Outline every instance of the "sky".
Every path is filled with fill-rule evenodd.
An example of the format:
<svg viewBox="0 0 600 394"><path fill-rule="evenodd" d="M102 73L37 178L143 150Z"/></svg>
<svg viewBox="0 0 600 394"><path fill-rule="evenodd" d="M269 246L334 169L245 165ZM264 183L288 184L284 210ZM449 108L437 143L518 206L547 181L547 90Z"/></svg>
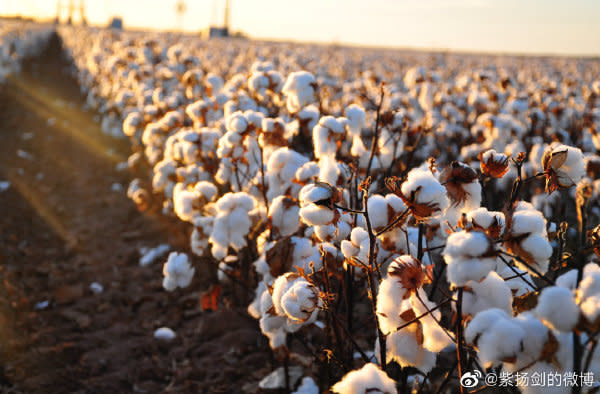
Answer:
<svg viewBox="0 0 600 394"><path fill-rule="evenodd" d="M231 0L231 26L234 31L242 31L254 38L259 38L373 46L478 52L583 55L600 56L600 0L285 0ZM179 20L175 11L176 0L86 0L86 13L90 23L105 25L112 15L122 15L126 27L197 31L212 23L219 24L223 19L224 0L185 0L188 12ZM46 18L53 18L56 14L58 0L0 0L0 13ZM61 0L65 13L69 0Z"/></svg>

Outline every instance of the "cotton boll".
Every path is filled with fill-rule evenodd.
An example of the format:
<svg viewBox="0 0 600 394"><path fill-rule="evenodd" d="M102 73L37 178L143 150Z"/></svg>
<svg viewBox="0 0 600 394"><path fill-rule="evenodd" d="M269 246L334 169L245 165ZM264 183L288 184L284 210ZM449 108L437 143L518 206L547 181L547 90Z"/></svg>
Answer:
<svg viewBox="0 0 600 394"><path fill-rule="evenodd" d="M301 208L299 212L301 220L308 225L317 226L327 225L331 223L334 219L334 211L328 208L312 204Z"/></svg>
<svg viewBox="0 0 600 394"><path fill-rule="evenodd" d="M286 102L287 108L290 113L296 113L309 104L313 103L316 99L315 95L316 81L314 77L311 73L304 71L297 72L294 72L289 75L282 89L282 91L286 97Z"/></svg>
<svg viewBox="0 0 600 394"><path fill-rule="evenodd" d="M465 331L465 338L467 342L475 345L479 350L479 355L486 368L507 359L515 357L520 351L525 333L521 326L516 323L502 310L494 308L479 312L468 325Z"/></svg>
<svg viewBox="0 0 600 394"><path fill-rule="evenodd" d="M579 309L575 301L575 298L572 292L566 288L553 286L543 289L538 299L538 303L535 309L535 314L556 329L565 332L570 331L576 325L579 318Z"/></svg>
<svg viewBox="0 0 600 394"><path fill-rule="evenodd" d="M330 157L335 157L336 153L344 138L345 137L344 118L335 118L331 116L324 116L319 121L317 125L313 128L313 139L314 153L316 158L319 159L329 156Z"/></svg>
<svg viewBox="0 0 600 394"><path fill-rule="evenodd" d="M386 335L396 331L405 321L400 317L402 301L407 294L407 289L402 286L397 278L389 277L382 280L379 287L379 293L377 299L376 311L381 331Z"/></svg>
<svg viewBox="0 0 600 394"><path fill-rule="evenodd" d="M436 306L436 304L428 300L427 295L423 289L418 289L420 300L414 294L410 296L410 304L416 316L423 316L420 320L423 331L423 347L429 351L435 353L439 353L454 342L452 340L449 336L438 323L441 319L441 313L439 309L433 310Z"/></svg>
<svg viewBox="0 0 600 394"><path fill-rule="evenodd" d="M247 309L249 315L258 320L262 316L261 307L262 295L266 290L268 295L267 285L266 285L265 281L260 281L257 286L255 290L255 297L253 301L249 305Z"/></svg>
<svg viewBox="0 0 600 394"><path fill-rule="evenodd" d="M315 286L307 281L299 275L294 273L288 273L278 277L273 284L273 291L272 295L273 305L278 316L287 317L287 331L295 331L303 325L313 323L316 319L320 302L318 291Z"/></svg>
<svg viewBox="0 0 600 394"><path fill-rule="evenodd" d="M189 222L193 222L195 216L200 214L199 206L200 202L198 194L195 192L190 190L186 190L184 185L181 183L177 183L173 191L173 201L174 211L181 220Z"/></svg>
<svg viewBox="0 0 600 394"><path fill-rule="evenodd" d="M362 228L356 226L351 232L349 241L345 240L341 242L341 249L344 256L348 259L355 257L360 261L364 263L368 263L369 239L368 232Z"/></svg>
<svg viewBox="0 0 600 394"><path fill-rule="evenodd" d="M547 238L547 237L537 234L532 234L524 239L520 244L522 250L526 252L528 257L526 260L531 263L531 258L535 263L537 268L542 274L547 272L548 269L549 259L552 255L552 248ZM516 260L516 265L520 268L526 270L530 269Z"/></svg>
<svg viewBox="0 0 600 394"><path fill-rule="evenodd" d="M175 332L171 329L167 327L162 327L157 329L156 329L154 333L154 338L164 341L169 341L174 340L176 336Z"/></svg>
<svg viewBox="0 0 600 394"><path fill-rule="evenodd" d="M269 208L269 219L273 228L273 232L282 237L288 236L298 231L300 225L299 214L300 208L294 200L283 196L279 196L274 199Z"/></svg>
<svg viewBox="0 0 600 394"><path fill-rule="evenodd" d="M546 234L546 221L542 214L534 208L531 204L524 202L519 202L512 217L511 233L514 237L528 233L541 234Z"/></svg>
<svg viewBox="0 0 600 394"><path fill-rule="evenodd" d="M466 164L454 161L448 167L444 169L440 175L440 182L445 185L446 190L451 203L451 207L457 208L458 210L467 212L479 208L481 201L481 186L478 181L478 177L476 171Z"/></svg>
<svg viewBox="0 0 600 394"><path fill-rule="evenodd" d="M185 288L190 284L196 269L192 267L188 260L188 256L184 253L171 252L168 257L167 261L163 267L163 276L164 274L163 287L168 291L173 291L178 287Z"/></svg>
<svg viewBox="0 0 600 394"><path fill-rule="evenodd" d="M379 230L385 227L388 223L388 205L386 200L387 199L380 195L376 194L371 196L368 200L368 207L371 224L374 229Z"/></svg>
<svg viewBox="0 0 600 394"><path fill-rule="evenodd" d="M401 186L401 197L404 202L411 210L416 219L426 221L439 217L449 205L449 201L446 195L446 190L434 176L430 171L417 168L410 171L406 180Z"/></svg>
<svg viewBox="0 0 600 394"><path fill-rule="evenodd" d="M194 229L190 237L190 246L193 253L199 256L203 256L208 247L208 243L210 234L212 233L213 227L214 218L212 217L196 216L194 220Z"/></svg>
<svg viewBox="0 0 600 394"><path fill-rule="evenodd" d="M505 227L505 217L502 212L488 211L486 208L483 207L467 212L467 221L476 229L484 230L488 236L493 239L497 239L504 233Z"/></svg>
<svg viewBox="0 0 600 394"><path fill-rule="evenodd" d="M289 193L289 196L296 198L300 189L300 184L293 182L296 174L308 161L304 156L286 147L282 147L274 151L268 159L265 175L268 184L267 197L271 202L277 196Z"/></svg>
<svg viewBox="0 0 600 394"><path fill-rule="evenodd" d="M525 366L529 365L539 359L543 352L545 344L554 338L552 331L530 312L523 312L517 316L513 321L521 327L525 333L525 336L522 343L523 345L522 351L518 355L514 364L508 366L510 370L519 370Z"/></svg>
<svg viewBox="0 0 600 394"><path fill-rule="evenodd" d="M387 349L387 354L388 362L395 361L402 367L409 366L415 367L424 373L428 373L435 366L436 360L436 353L427 350L419 344L415 330L415 325L411 325L399 331L392 332L386 339Z"/></svg>
<svg viewBox="0 0 600 394"><path fill-rule="evenodd" d="M331 387L332 392L340 394L361 394L373 392L377 392L393 394L397 394L396 386L396 382L387 376L387 374L378 368L375 364L367 363L361 369L352 371L346 374L342 379L342 380Z"/></svg>
<svg viewBox="0 0 600 394"><path fill-rule="evenodd" d="M509 235L508 239L504 244L510 252L518 256L528 264L533 266L542 274L546 272L548 268L548 260L552 254L552 248L547 238L546 221L542 214L533 207L530 203L524 202L518 202L512 215L511 226L507 231ZM516 265L525 270L530 270L527 266L516 259Z"/></svg>
<svg viewBox="0 0 600 394"><path fill-rule="evenodd" d="M237 193L228 193L222 196L216 203L216 208L217 212L214 219L213 228L209 240L212 244L212 253L215 258L222 259L227 255L227 249L231 245L236 251L246 246L246 236L250 229L252 222L249 213L256 208L257 204L255 199L247 193L241 192Z"/></svg>
<svg viewBox="0 0 600 394"><path fill-rule="evenodd" d="M448 265L448 280L455 286L465 286L469 280L478 281L485 277L495 266L495 260L496 256L494 246L492 242L484 233L476 231L469 232L465 231L461 231L452 234L448 237L446 246L443 253L444 259Z"/></svg>
<svg viewBox="0 0 600 394"><path fill-rule="evenodd" d="M303 269L305 273L311 272L310 267L312 263L314 271L318 271L322 266L321 260L322 260L321 254L318 247L314 245L309 239L302 237L291 237L291 241L294 246L292 258L294 267Z"/></svg>
<svg viewBox="0 0 600 394"><path fill-rule="evenodd" d="M295 176L295 180L297 183L305 185L311 181L315 180L319 177L320 169L318 163L310 161L305 163L296 171Z"/></svg>
<svg viewBox="0 0 600 394"><path fill-rule="evenodd" d="M351 136L355 137L360 136L362 129L366 124L366 114L364 109L358 105L353 104L345 108L345 115L348 120L348 130Z"/></svg>
<svg viewBox="0 0 600 394"><path fill-rule="evenodd" d="M585 300L590 297L600 294L600 271L597 264L589 263L584 268L583 278L582 279L577 290L577 298L580 300Z"/></svg>
<svg viewBox="0 0 600 394"><path fill-rule="evenodd" d="M259 311L261 316L259 321L259 325L263 334L269 338L270 346L272 349L276 349L285 346L286 342L287 332L285 331L286 321L286 317L271 313L270 310L273 306L272 298L270 292L265 288L260 297L260 309Z"/></svg>
<svg viewBox="0 0 600 394"><path fill-rule="evenodd" d="M213 199L217 194L217 190L216 186L212 183L207 181L199 181L194 187L194 191L204 198L205 201L212 201Z"/></svg>
<svg viewBox="0 0 600 394"><path fill-rule="evenodd" d="M163 160L155 165L153 170L154 174L152 181L152 186L155 191L161 191L166 190L170 183L174 186L174 182L172 180L176 173L177 164L171 160Z"/></svg>
<svg viewBox="0 0 600 394"><path fill-rule="evenodd" d="M576 289L577 285L577 270L573 269L566 272L558 277L555 282L557 286L565 288L573 291Z"/></svg>
<svg viewBox="0 0 600 394"><path fill-rule="evenodd" d="M482 311L493 308L504 310L508 315L512 315L512 297L511 290L501 277L497 273L492 271L487 276L484 280L480 282L472 281L467 283L468 290L463 293L463 304L462 308L463 314L473 316Z"/></svg>
<svg viewBox="0 0 600 394"><path fill-rule="evenodd" d="M547 181L546 185L546 189L549 193L560 187L569 187L578 183L585 175L585 170L583 154L579 148L553 143L546 149L542 158L542 165L545 172Z"/></svg>
<svg viewBox="0 0 600 394"><path fill-rule="evenodd" d="M589 322L593 323L597 322L600 315L600 294L593 296L587 297L580 305L581 311L587 320Z"/></svg>

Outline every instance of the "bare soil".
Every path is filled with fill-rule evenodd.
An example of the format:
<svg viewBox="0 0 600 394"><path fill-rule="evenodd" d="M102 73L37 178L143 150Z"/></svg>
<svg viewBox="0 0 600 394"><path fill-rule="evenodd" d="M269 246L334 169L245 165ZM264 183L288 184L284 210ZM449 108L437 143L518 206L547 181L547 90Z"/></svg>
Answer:
<svg viewBox="0 0 600 394"><path fill-rule="evenodd" d="M191 287L170 293L162 289L162 260L142 268L139 264L139 247L169 243L173 250L187 251L189 229L180 222L153 212L140 213L125 194L131 173L117 170L116 163L126 160L129 150L128 142L103 135L91 112L82 110L84 102L77 83L67 72L69 64L62 57L60 42L56 37L42 56L28 61L22 73L0 89L0 180L10 180L11 187L0 194L0 386L3 392L52 393L182 392L229 393L257 391L257 381L275 368L268 345L254 320L242 308L222 307L217 311L204 311L200 304L201 294L208 288L212 274L200 264ZM172 343L161 343L153 337L154 330L162 325L172 328L178 336ZM89 288L92 282L99 282L105 290L96 296Z"/></svg>

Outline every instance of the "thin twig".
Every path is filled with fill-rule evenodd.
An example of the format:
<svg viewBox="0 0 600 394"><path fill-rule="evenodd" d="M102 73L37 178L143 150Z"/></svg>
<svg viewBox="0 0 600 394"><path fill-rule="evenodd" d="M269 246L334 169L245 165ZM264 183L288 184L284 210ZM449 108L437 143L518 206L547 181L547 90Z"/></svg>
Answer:
<svg viewBox="0 0 600 394"><path fill-rule="evenodd" d="M458 374L459 382L463 375L463 365L462 332L462 306L463 294L464 288L459 286L458 290L456 306L456 338L457 356ZM464 386L459 385L461 394L465 394Z"/></svg>
<svg viewBox="0 0 600 394"><path fill-rule="evenodd" d="M378 143L380 123L381 111L382 106L384 97L384 85L382 84L380 88L380 99L377 107L375 129L372 137L370 154L368 163L366 171L365 179L369 177L376 148Z"/></svg>

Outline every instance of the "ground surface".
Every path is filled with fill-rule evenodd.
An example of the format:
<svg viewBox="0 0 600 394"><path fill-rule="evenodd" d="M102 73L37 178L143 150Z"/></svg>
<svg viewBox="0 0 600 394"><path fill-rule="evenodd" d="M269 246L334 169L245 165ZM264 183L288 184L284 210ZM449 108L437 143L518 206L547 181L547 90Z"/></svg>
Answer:
<svg viewBox="0 0 600 394"><path fill-rule="evenodd" d="M215 312L201 310L199 299L208 284L200 266L191 288L168 293L161 288L162 260L145 267L139 266L139 247L168 243L176 250L186 250L188 230L176 221L156 214L138 212L124 193L131 174L116 169L116 164L126 159L129 150L128 143L104 136L93 119L93 113L82 111L83 101L76 82L66 73L67 65L60 55L60 44L56 40L40 58L32 60L19 77L0 89L0 180L10 180L11 187L0 194L0 386L3 392L81 392L92 393L143 392L256 392L256 382L274 368L267 345L256 323L241 309L222 308ZM167 325L177 332L177 337L169 346L153 338L153 330ZM105 290L97 296L88 289L92 281L102 284ZM122 184L123 190L113 190L114 184Z"/></svg>

